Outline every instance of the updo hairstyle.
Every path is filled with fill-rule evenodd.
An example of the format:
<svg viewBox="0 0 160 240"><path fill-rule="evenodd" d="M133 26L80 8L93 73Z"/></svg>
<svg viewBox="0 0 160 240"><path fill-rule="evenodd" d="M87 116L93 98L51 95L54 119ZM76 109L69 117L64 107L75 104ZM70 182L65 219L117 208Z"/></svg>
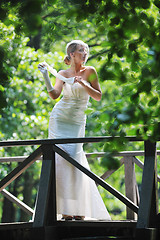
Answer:
<svg viewBox="0 0 160 240"><path fill-rule="evenodd" d="M81 45L85 47L87 51L87 54L85 62L87 61L89 53L89 48L87 44L80 40L73 40L67 44L66 49L66 55L64 59L65 64L70 65L71 63L71 58L70 54L76 51L78 45Z"/></svg>

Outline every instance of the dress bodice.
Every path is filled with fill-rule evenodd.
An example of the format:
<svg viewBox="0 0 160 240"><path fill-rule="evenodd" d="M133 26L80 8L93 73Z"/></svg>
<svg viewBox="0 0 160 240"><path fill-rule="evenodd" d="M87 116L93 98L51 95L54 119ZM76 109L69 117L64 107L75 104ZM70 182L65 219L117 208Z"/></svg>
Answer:
<svg viewBox="0 0 160 240"><path fill-rule="evenodd" d="M51 114L51 117L55 118L60 121L65 122L72 122L78 124L84 124L86 120L85 111L86 110L89 98L89 96L87 92L85 91L84 87L79 84L80 83L75 83L72 85L65 83L63 89L63 96L61 99L54 107Z"/></svg>
<svg viewBox="0 0 160 240"><path fill-rule="evenodd" d="M82 100L86 100L88 101L89 96L87 92L85 90L83 86L82 86L78 83L74 83L73 85L67 84L65 82L63 90L63 96L64 98ZM87 85L87 82L86 83Z"/></svg>

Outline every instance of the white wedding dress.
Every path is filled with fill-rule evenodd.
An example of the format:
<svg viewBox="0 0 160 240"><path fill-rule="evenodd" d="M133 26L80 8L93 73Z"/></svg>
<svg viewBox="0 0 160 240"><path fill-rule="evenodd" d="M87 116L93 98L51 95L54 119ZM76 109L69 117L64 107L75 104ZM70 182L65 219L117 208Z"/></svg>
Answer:
<svg viewBox="0 0 160 240"><path fill-rule="evenodd" d="M103 220L111 220L110 216L105 206L97 188L95 182L56 153L56 182L57 204L57 214L61 214L79 216L85 216L85 217ZM49 124L49 138L77 138L85 136L85 129L86 117L84 112L87 107L89 96L82 86L78 83L74 83L72 86L65 82L63 90L63 96L59 102L55 105L51 113ZM61 146L68 154L85 167L89 168L88 162L86 158L85 154L83 150L83 144L62 144Z"/></svg>

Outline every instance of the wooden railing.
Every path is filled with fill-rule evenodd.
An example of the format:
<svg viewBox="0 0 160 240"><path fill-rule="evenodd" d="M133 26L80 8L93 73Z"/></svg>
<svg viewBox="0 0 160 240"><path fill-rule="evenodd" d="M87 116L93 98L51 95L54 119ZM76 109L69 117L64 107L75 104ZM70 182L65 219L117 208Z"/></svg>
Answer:
<svg viewBox="0 0 160 240"><path fill-rule="evenodd" d="M116 171L123 165L124 165L124 169L125 171L124 175L125 179L125 193L127 198L129 199L139 207L140 199L138 186L136 181L135 166L136 165L141 169L143 170L144 166L144 163L136 157L142 156L144 157L145 152L143 151L123 151L125 152L120 152L113 156L121 158L120 159L120 164L119 168L111 170L108 170L100 177L105 180L107 179ZM129 208L127 206L126 211L126 218L129 220L137 220L137 214ZM103 157L105 153L103 152L97 153L99 152L95 152L93 153L86 153L86 156L88 159L92 157L93 156L97 158L98 157ZM157 176L157 181L160 182L160 176ZM157 155L160 155L160 151L157 151Z"/></svg>
<svg viewBox="0 0 160 240"><path fill-rule="evenodd" d="M110 141L113 137L94 137L90 138L68 139L51 139L39 140L17 141L12 141L0 142L0 147L8 147L19 146L36 145L40 146L28 157L1 158L0 162L9 161L18 161L22 163L0 181L0 192L11 201L15 203L32 217L34 211L29 207L14 196L4 189L19 176L37 160L43 159L39 188L36 205L33 227L39 227L47 225L53 225L57 220L56 215L56 211L55 164L55 152L60 155L97 183L112 194L127 206L127 219L136 219L137 213L138 215L137 227L139 228L148 227L152 225L158 213L157 191L156 154L160 154L160 152L156 150L156 144L148 141L145 142L145 151L127 152L120 152L115 156L121 157L121 165L125 165L125 182L126 196L125 196L111 186L105 181L115 170L107 171L100 177L95 174L81 165L59 147L57 144L78 143L84 143L103 142ZM136 182L135 173L135 163L141 168L144 168L143 175L141 195L140 199ZM104 153L91 153L85 155L89 158L94 154L98 157L102 157ZM142 139L138 139L135 137L125 137L129 141L142 141ZM143 164L136 156L145 156L145 164ZM140 201L140 209L138 206ZM160 179L158 176L158 182Z"/></svg>

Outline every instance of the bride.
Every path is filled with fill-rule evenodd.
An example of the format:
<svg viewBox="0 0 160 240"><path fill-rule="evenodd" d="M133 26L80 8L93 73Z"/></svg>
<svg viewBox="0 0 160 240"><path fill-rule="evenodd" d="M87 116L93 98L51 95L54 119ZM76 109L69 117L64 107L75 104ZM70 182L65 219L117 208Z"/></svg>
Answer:
<svg viewBox="0 0 160 240"><path fill-rule="evenodd" d="M67 54L64 60L65 63L71 66L66 70L62 70L58 73L45 63L41 63L37 66L42 73L51 99L57 99L60 95L63 88L63 96L59 102L54 107L51 113L49 123L49 138L79 138L85 136L85 128L86 120L85 111L90 97L97 101L100 101L102 95L96 71L92 66L85 66L88 57L89 51L88 45L80 40L73 40L67 44L66 50ZM97 189L95 182L64 159L57 154L56 157L56 187L57 209L57 214L61 214L64 220L84 220L84 218L105 219L110 221L110 216ZM73 158L85 167L89 168L88 162L83 150L83 144L79 143L77 144L62 144L61 147ZM50 81L47 69L56 76L56 81L54 87Z"/></svg>

